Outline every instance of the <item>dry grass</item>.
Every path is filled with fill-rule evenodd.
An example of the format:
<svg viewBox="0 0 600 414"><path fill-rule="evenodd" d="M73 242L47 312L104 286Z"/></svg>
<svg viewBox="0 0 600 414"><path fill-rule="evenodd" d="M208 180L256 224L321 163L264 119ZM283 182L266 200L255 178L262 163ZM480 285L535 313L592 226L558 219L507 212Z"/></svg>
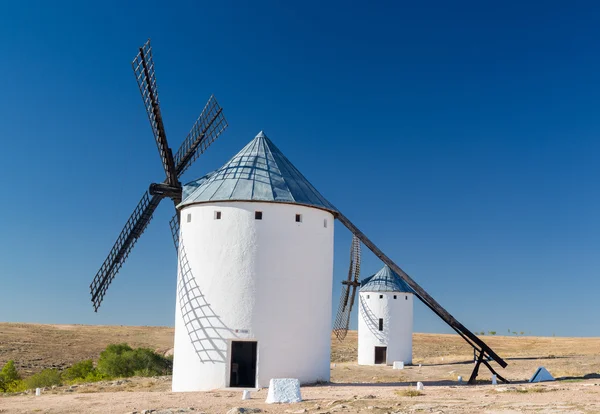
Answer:
<svg viewBox="0 0 600 414"><path fill-rule="evenodd" d="M53 325L10 323L0 323L0 367L10 359L14 360L18 370L26 375L38 372L45 368L65 368L76 362L86 359L97 359L100 353L109 343L127 343L133 347L148 347L162 353L173 347L174 329L165 327L107 326L73 325Z"/></svg>
<svg viewBox="0 0 600 414"><path fill-rule="evenodd" d="M422 392L417 390L399 390L395 392L396 394L397 395L405 397L416 397L426 395Z"/></svg>

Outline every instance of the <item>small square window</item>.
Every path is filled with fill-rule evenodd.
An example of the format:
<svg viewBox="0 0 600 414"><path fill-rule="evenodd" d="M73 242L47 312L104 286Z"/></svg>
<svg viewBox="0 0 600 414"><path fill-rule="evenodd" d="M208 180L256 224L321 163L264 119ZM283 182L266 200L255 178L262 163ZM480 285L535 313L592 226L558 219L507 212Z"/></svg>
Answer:
<svg viewBox="0 0 600 414"><path fill-rule="evenodd" d="M396 299L397 299L397 295L393 295L393 298Z"/></svg>
<svg viewBox="0 0 600 414"><path fill-rule="evenodd" d="M382 299L383 299L383 295L379 295L379 298Z"/></svg>
<svg viewBox="0 0 600 414"><path fill-rule="evenodd" d="M188 223L191 222L191 213L187 214L187 221Z"/></svg>
<svg viewBox="0 0 600 414"><path fill-rule="evenodd" d="M296 214L295 219L296 222L302 222L302 215L300 214Z"/></svg>
<svg viewBox="0 0 600 414"><path fill-rule="evenodd" d="M324 228L327 228L327 219L324 219Z"/></svg>
<svg viewBox="0 0 600 414"><path fill-rule="evenodd" d="M258 220L262 220L262 215L263 215L262 211L255 211L255 219Z"/></svg>
<svg viewBox="0 0 600 414"><path fill-rule="evenodd" d="M216 220L220 220L221 218L221 211L215 211L215 213L214 217Z"/></svg>
<svg viewBox="0 0 600 414"><path fill-rule="evenodd" d="M366 298L369 299L370 297L370 295L366 295Z"/></svg>

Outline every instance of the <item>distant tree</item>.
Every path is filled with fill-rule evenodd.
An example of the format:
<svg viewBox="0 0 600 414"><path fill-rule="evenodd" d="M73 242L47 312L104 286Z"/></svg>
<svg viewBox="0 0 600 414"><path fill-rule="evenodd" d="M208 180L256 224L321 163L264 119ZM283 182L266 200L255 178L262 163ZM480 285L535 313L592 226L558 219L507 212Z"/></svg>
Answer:
<svg viewBox="0 0 600 414"><path fill-rule="evenodd" d="M521 335L523 336L525 333L524 331L521 331L520 334Z"/></svg>
<svg viewBox="0 0 600 414"><path fill-rule="evenodd" d="M2 369L0 373L0 374L3 378L5 381L10 382L15 381L20 379L20 377L17 371L13 360L9 360Z"/></svg>
<svg viewBox="0 0 600 414"><path fill-rule="evenodd" d="M489 335L496 335L496 331L489 331L489 333L488 331Z"/></svg>
<svg viewBox="0 0 600 414"><path fill-rule="evenodd" d="M12 392L17 390L22 382L20 376L17 371L13 360L9 360L0 371L0 392Z"/></svg>

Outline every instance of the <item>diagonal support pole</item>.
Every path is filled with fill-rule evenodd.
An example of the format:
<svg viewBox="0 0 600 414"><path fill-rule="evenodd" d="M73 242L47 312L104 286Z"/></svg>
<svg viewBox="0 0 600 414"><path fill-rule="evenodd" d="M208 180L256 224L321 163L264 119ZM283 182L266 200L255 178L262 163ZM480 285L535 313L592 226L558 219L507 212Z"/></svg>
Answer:
<svg viewBox="0 0 600 414"><path fill-rule="evenodd" d="M335 216L343 225L349 229L351 233L357 237L381 260L387 265L403 280L408 284L419 299L451 327L470 345L480 353L480 358L484 358L486 353L488 355L504 369L508 364L498 355L484 342L478 337L465 327L448 312L405 272L385 254L362 232L346 217L342 213L338 211ZM476 365L477 371L481 362ZM488 363L484 364L489 367Z"/></svg>
<svg viewBox="0 0 600 414"><path fill-rule="evenodd" d="M476 364L468 382L469 385L475 385L475 382L478 375L479 369L481 364L484 360L484 352L480 352Z"/></svg>

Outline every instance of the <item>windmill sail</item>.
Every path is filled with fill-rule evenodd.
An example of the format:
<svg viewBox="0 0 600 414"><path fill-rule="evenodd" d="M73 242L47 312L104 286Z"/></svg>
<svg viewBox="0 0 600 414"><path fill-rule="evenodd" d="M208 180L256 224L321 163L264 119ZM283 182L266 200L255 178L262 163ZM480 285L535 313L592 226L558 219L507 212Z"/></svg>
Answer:
<svg viewBox="0 0 600 414"><path fill-rule="evenodd" d="M150 39L140 49L133 61L132 66L166 175L164 183L150 185L150 190L146 192L134 210L102 265L95 276L90 286L93 306L97 312L110 284L124 263L138 239L147 227L158 205L163 198L171 198L176 206L182 199L182 187L178 180L181 175L228 126L222 111L215 98L211 96L188 136L178 150L176 163L167 140L159 102L155 68ZM179 217L177 211L171 225L175 244L178 248Z"/></svg>
<svg viewBox="0 0 600 414"><path fill-rule="evenodd" d="M361 257L360 240L355 236L353 236L350 252L350 261L347 280L342 282L342 288L338 310L334 324L334 333L338 340L342 341L346 337L350 321L351 313L355 300L356 290L359 284Z"/></svg>

